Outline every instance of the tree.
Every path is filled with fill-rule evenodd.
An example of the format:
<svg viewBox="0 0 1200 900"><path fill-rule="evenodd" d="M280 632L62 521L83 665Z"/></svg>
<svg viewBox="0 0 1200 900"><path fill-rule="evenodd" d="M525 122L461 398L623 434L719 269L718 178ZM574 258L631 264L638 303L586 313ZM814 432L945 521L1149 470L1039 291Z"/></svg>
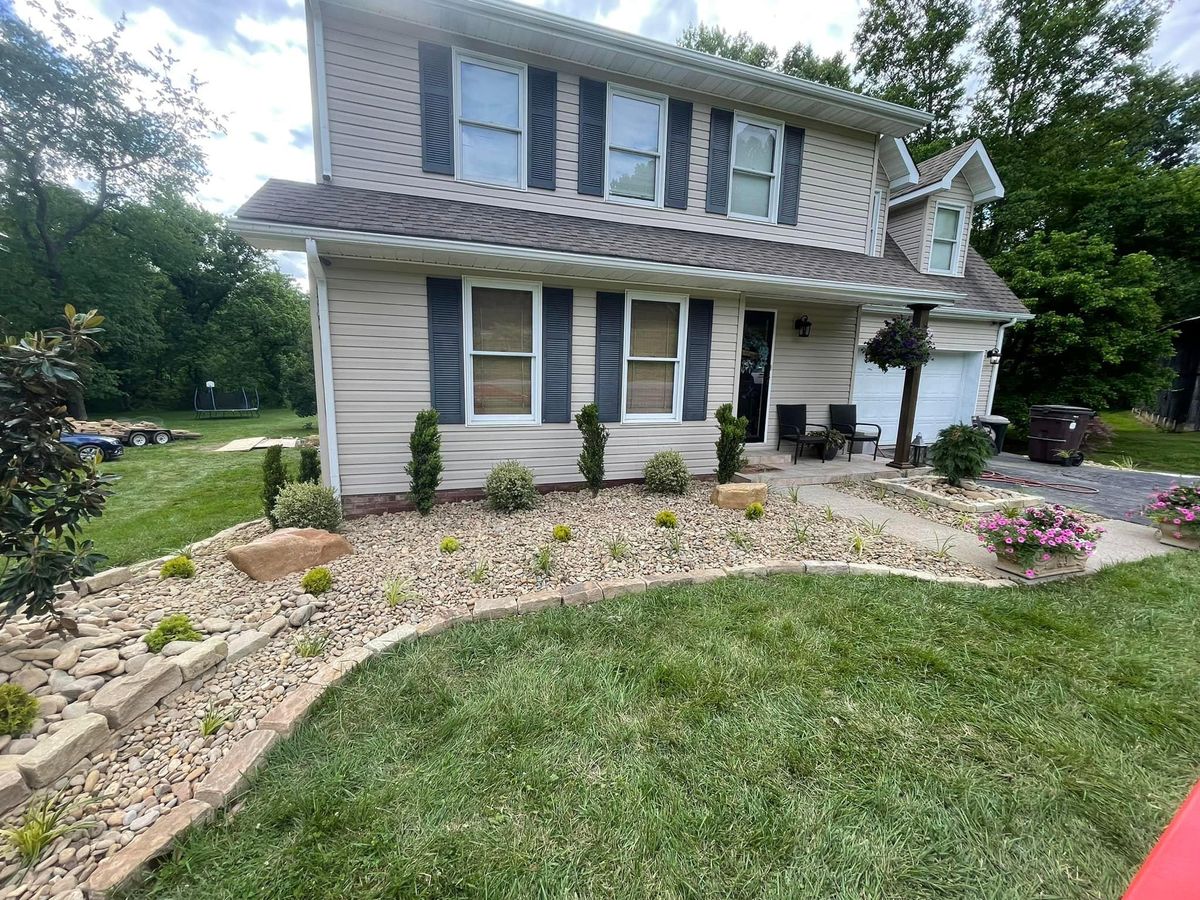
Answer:
<svg viewBox="0 0 1200 900"><path fill-rule="evenodd" d="M1161 361L1171 354L1170 333L1161 329L1161 312L1153 297L1158 278L1154 259L1147 253L1118 254L1112 244L1084 233L1038 233L1018 247L994 259L995 266L1016 293L1025 300L1037 318L1010 328L998 385L997 407L1016 421L1024 421L1031 403L1062 402L1098 408L1125 408L1148 399L1171 380Z"/></svg>
<svg viewBox="0 0 1200 900"><path fill-rule="evenodd" d="M935 118L921 133L921 142L930 142L955 132L964 98L969 65L963 51L972 26L971 0L871 0L862 12L854 40L857 57L856 72L862 77L864 89L885 99L927 111Z"/></svg>
<svg viewBox="0 0 1200 900"><path fill-rule="evenodd" d="M745 63L764 69L776 69L778 58L777 51L769 45L760 41L755 41L745 30L733 35L719 26L711 26L701 23L688 26L676 41L678 46Z"/></svg>
<svg viewBox="0 0 1200 900"><path fill-rule="evenodd" d="M66 328L27 334L22 339L6 338L0 346L0 458L0 591L5 615L54 616L59 585L92 575L104 557L93 551L92 541L79 539L86 521L101 515L115 476L100 475L94 467L81 463L72 450L61 442L60 435L72 430L64 415L67 389L78 381L78 354L94 347L94 339L104 319L94 311L79 313L69 305L65 308Z"/></svg>
<svg viewBox="0 0 1200 900"><path fill-rule="evenodd" d="M850 65L841 51L827 57L823 57L817 54L810 43L797 43L786 53L780 68L784 74L809 80L847 90L854 90Z"/></svg>
<svg viewBox="0 0 1200 900"><path fill-rule="evenodd" d="M404 467L410 481L410 496L418 512L423 516L431 511L436 501L436 492L441 480L443 468L440 450L441 440L438 425L439 413L432 408L418 412L410 438L410 459Z"/></svg>

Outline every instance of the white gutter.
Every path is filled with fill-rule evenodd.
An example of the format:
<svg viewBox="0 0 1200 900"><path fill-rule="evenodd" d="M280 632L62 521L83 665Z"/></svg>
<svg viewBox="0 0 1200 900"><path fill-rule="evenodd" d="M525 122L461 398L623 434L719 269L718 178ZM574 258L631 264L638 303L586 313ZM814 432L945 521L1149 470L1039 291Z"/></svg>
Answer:
<svg viewBox="0 0 1200 900"><path fill-rule="evenodd" d="M319 257L316 240L307 237L305 245L309 269L315 280L317 297L318 343L320 350L320 385L323 405L326 412L324 425L325 433L321 435L322 444L327 445L328 473L329 485L340 498L341 491L335 404L334 399L330 334L327 279L324 266Z"/></svg>
<svg viewBox="0 0 1200 900"><path fill-rule="evenodd" d="M993 367L993 372L989 386L987 402L987 414L992 414L994 399L999 372L999 365ZM1022 318L1014 318L1010 321L1000 325L998 332L996 349L1003 351L1004 336L1007 328L1021 321L1032 319L1033 315L1028 315Z"/></svg>
<svg viewBox="0 0 1200 900"><path fill-rule="evenodd" d="M332 179L330 138L323 24L320 0L309 0L306 4L309 18L312 55L311 60L313 95L313 111L315 130L314 139L316 143L319 166L319 175L325 182Z"/></svg>
<svg viewBox="0 0 1200 900"><path fill-rule="evenodd" d="M475 258L485 258L489 263L525 264L537 262L604 270L673 276L692 282L732 281L757 289L769 290L782 288L820 291L851 299L900 304L919 302L950 304L967 298L964 292L936 291L719 269L614 257L411 236L345 231L234 218L229 223L229 228L248 237L287 238L306 241L315 240L360 246L376 246L402 250L468 255Z"/></svg>
<svg viewBox="0 0 1200 900"><path fill-rule="evenodd" d="M1034 315L1028 312L1022 313L1000 312L974 309L955 306L956 307L941 307L930 314L939 318L955 318L988 320L1003 323L1003 327L1019 322L1033 319ZM868 305L864 308L869 312L882 313L889 313L895 310L889 307L876 307Z"/></svg>

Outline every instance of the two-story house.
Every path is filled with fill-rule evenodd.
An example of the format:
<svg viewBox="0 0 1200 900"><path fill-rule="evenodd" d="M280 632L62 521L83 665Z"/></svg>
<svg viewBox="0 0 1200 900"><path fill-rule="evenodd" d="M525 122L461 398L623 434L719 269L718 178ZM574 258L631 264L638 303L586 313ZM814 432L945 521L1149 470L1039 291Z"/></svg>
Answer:
<svg viewBox="0 0 1200 900"><path fill-rule="evenodd" d="M441 414L445 490L476 492L494 463L513 457L531 466L541 486L578 484L576 411L595 400L609 429L607 476L635 480L652 452L681 450L695 475L714 471L715 408L729 401L751 420L751 440L774 448L776 404L807 403L811 421L825 422L830 403L856 402L860 419L879 422L894 440L903 374L868 366L859 349L887 317L929 305L937 356L924 371L915 427L926 434L989 410L1003 328L1028 312L967 243L975 206L1004 194L983 146L973 141L915 167L902 139L930 119L922 112L499 0L307 0L317 183L269 181L238 211L233 227L259 247L308 251L324 471L352 513L397 507L404 501L408 439L417 412L432 405Z"/></svg>

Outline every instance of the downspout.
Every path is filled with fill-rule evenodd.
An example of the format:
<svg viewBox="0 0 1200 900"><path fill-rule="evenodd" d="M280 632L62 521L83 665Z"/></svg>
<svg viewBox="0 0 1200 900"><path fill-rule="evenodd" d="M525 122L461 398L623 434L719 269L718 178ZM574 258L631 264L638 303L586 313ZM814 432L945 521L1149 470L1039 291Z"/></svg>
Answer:
<svg viewBox="0 0 1200 900"><path fill-rule="evenodd" d="M319 408L324 411L324 419L320 424L322 430L321 445L327 447L326 460L326 473L328 483L336 495L341 496L338 444L332 370L327 278L324 266L318 254L316 241L310 238L305 240L309 271L315 284L316 298L315 312L316 322L315 346L319 349Z"/></svg>
<svg viewBox="0 0 1200 900"><path fill-rule="evenodd" d="M988 394L986 415L992 415L994 400L999 373L999 364L994 367L994 371L990 381ZM1018 318L1013 319L1000 325L997 338L997 349L1002 351L1006 329L1020 321Z"/></svg>

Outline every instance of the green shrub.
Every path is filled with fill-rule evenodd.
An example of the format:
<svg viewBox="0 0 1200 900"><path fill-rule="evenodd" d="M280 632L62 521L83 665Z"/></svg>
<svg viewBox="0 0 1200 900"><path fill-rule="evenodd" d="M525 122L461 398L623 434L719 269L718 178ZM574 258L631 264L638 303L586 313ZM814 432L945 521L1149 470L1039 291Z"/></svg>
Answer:
<svg viewBox="0 0 1200 900"><path fill-rule="evenodd" d="M558 542L569 542L573 536L571 526L563 524L557 524L553 526L552 533L554 540Z"/></svg>
<svg viewBox="0 0 1200 900"><path fill-rule="evenodd" d="M321 470L318 448L313 447L301 447L300 452L300 459L298 477L298 482L320 484Z"/></svg>
<svg viewBox="0 0 1200 900"><path fill-rule="evenodd" d="M323 566L317 566L305 573L301 580L300 585L305 592L314 595L320 595L327 592L332 588L333 582L332 574L328 568Z"/></svg>
<svg viewBox="0 0 1200 900"><path fill-rule="evenodd" d="M680 452L668 450L657 453L648 460L643 471L646 489L655 493L682 495L687 491L691 477L684 460Z"/></svg>
<svg viewBox="0 0 1200 900"><path fill-rule="evenodd" d="M755 521L763 517L765 513L765 509L762 503L758 502L751 502L745 510L745 517L751 521Z"/></svg>
<svg viewBox="0 0 1200 900"><path fill-rule="evenodd" d="M440 543L440 552L450 554L457 552L461 547L461 542L456 538L452 536L446 536Z"/></svg>
<svg viewBox="0 0 1200 900"><path fill-rule="evenodd" d="M28 691L16 684L2 684L0 688L0 735L13 736L27 732L37 717L38 709L38 702Z"/></svg>
<svg viewBox="0 0 1200 900"><path fill-rule="evenodd" d="M196 572L196 567L192 559L186 556L180 555L167 560L160 569L160 578L192 578Z"/></svg>
<svg viewBox="0 0 1200 900"><path fill-rule="evenodd" d="M736 472L745 466L746 462L744 455L747 431L749 423L747 417L735 417L732 404L726 403L717 408L716 414L719 430L719 435L716 445L718 482L722 484L730 482Z"/></svg>
<svg viewBox="0 0 1200 900"><path fill-rule="evenodd" d="M512 460L498 463L488 475L485 484L485 494L488 505L494 509L506 512L532 509L537 505L539 497L535 487L533 475L530 469L517 461Z"/></svg>
<svg viewBox="0 0 1200 900"><path fill-rule="evenodd" d="M420 515L427 515L434 506L443 468L440 452L441 442L438 426L438 412L432 408L418 412L409 442L410 459L404 468L410 480L409 495Z"/></svg>
<svg viewBox="0 0 1200 900"><path fill-rule="evenodd" d="M166 644L176 640L189 641L197 641L202 639L202 635L193 627L188 616L182 613L167 616L162 619L155 628L145 635L144 640L150 652L159 653Z"/></svg>
<svg viewBox="0 0 1200 900"><path fill-rule="evenodd" d="M287 485L288 481L282 458L282 448L276 445L266 448L263 463L263 491L264 513L274 527L279 527L274 510L279 493Z"/></svg>
<svg viewBox="0 0 1200 900"><path fill-rule="evenodd" d="M603 485L605 470L604 457L608 434L606 427L600 422L598 408L594 402L584 406L575 417L576 424L582 435L582 448L578 463L578 467L593 496L596 496Z"/></svg>
<svg viewBox="0 0 1200 900"><path fill-rule="evenodd" d="M936 443L930 448L930 457L934 470L952 485L957 486L965 479L977 479L984 470L992 454L993 444L990 434L980 429L964 424L956 424L943 429L938 435Z"/></svg>
<svg viewBox="0 0 1200 900"><path fill-rule="evenodd" d="M275 518L278 527L313 528L334 532L343 522L342 506L331 488L309 483L287 484L279 493L275 505Z"/></svg>
<svg viewBox="0 0 1200 900"><path fill-rule="evenodd" d="M665 509L658 512L655 518L655 522L658 527L672 529L676 528L678 524L678 520L677 516L673 511Z"/></svg>

